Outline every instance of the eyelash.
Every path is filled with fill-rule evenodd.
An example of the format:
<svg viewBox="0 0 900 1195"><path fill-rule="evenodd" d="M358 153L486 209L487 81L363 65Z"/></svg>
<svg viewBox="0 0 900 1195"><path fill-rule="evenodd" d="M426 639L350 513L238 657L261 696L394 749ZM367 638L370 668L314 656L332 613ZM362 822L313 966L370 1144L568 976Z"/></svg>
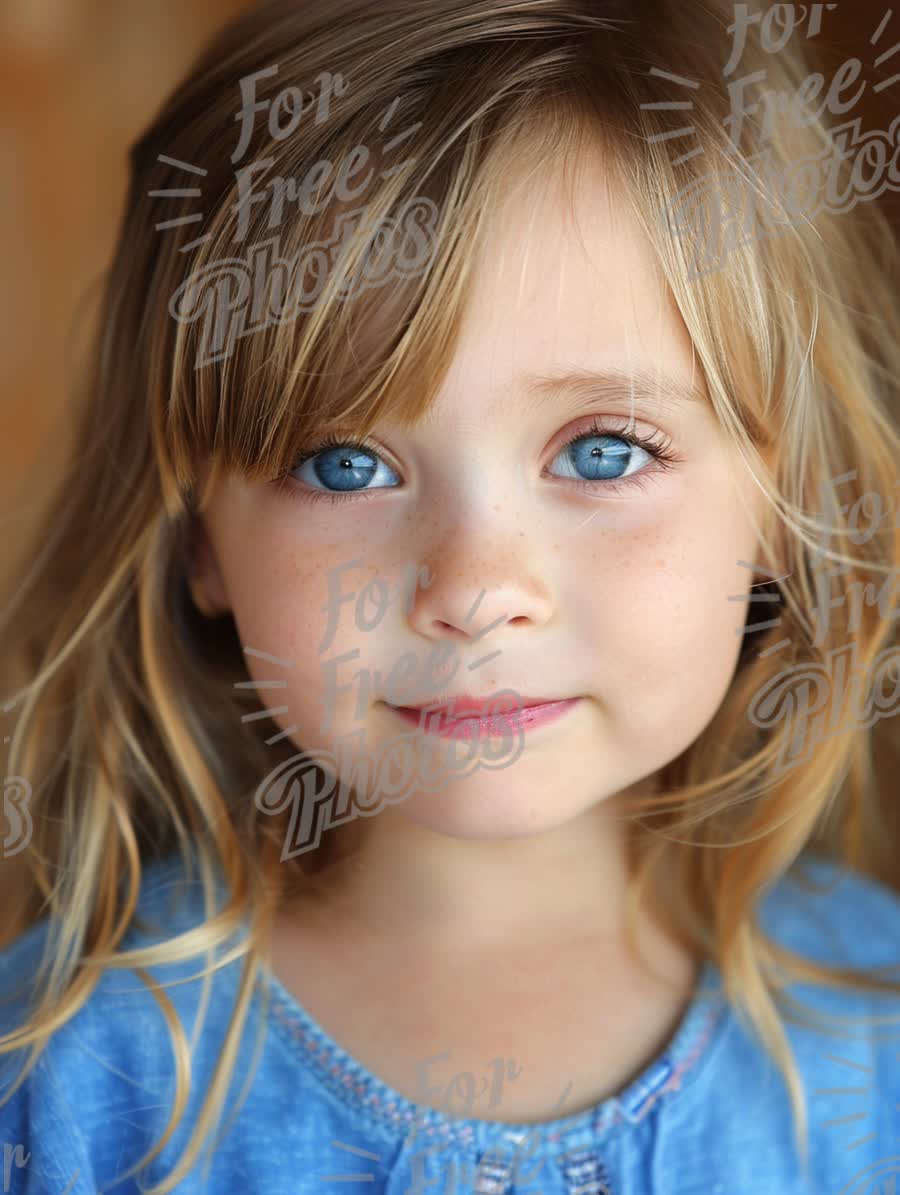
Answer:
<svg viewBox="0 0 900 1195"><path fill-rule="evenodd" d="M655 460L656 468L645 467L633 475L619 481L575 480L571 484L580 491L596 494L598 490L616 495L634 485L643 490L643 481L647 473L665 472L683 459L671 451L672 439L659 433L646 437L605 426L595 420L588 428L581 430L561 446L556 456L578 441L593 436L612 435L631 445L644 449ZM276 489L290 498L302 501L330 501L332 504L369 499L381 489L397 488L387 487L344 493L302 488L289 474L275 482ZM382 459L381 449L367 438L356 441L329 434L313 447L302 454L293 467L297 469L308 460L332 448L343 447L370 453Z"/></svg>

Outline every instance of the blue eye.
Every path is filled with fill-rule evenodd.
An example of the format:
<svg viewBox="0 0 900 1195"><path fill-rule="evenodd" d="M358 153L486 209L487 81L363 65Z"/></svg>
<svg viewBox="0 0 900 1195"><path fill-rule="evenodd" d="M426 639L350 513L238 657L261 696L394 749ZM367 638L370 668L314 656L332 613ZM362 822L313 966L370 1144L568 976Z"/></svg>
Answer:
<svg viewBox="0 0 900 1195"><path fill-rule="evenodd" d="M364 445L339 442L335 446L327 445L321 446L305 457L292 473L311 486L317 482L326 488L330 487L339 492L356 493L374 479L384 479L384 473L396 477L387 465L382 462L375 452Z"/></svg>
<svg viewBox="0 0 900 1195"><path fill-rule="evenodd" d="M616 480L635 472L637 468L630 468L637 452L637 465L642 464L641 457L650 459L651 454L637 443L621 436L601 433L581 435L570 441L555 459L564 461L564 468L581 471L581 476L577 473L563 474L589 481L603 481Z"/></svg>
<svg viewBox="0 0 900 1195"><path fill-rule="evenodd" d="M572 438L555 457L553 464L561 461L562 474L547 474L575 479L575 487L591 494L606 493L615 495L631 486L641 485L644 476L667 469L682 460L670 451L671 442L658 434L647 438L602 427L595 421L589 428ZM294 470L275 484L290 496L303 500L328 500L332 503L372 497L375 490L396 487L400 482L396 474L382 459L377 447L370 443L350 441L330 436L303 453Z"/></svg>

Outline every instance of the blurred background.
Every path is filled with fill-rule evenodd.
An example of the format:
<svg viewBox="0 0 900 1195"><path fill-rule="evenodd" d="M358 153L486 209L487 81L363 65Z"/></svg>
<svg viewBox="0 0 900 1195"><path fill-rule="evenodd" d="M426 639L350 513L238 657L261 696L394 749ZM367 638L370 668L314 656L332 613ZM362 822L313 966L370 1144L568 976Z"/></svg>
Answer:
<svg viewBox="0 0 900 1195"><path fill-rule="evenodd" d="M112 251L127 186L127 150L210 36L249 3L245 0L3 0L0 4L0 248L3 280L0 299L0 601L27 557L27 541L48 482L66 449L71 418L69 383L76 360L83 357L104 270Z"/></svg>

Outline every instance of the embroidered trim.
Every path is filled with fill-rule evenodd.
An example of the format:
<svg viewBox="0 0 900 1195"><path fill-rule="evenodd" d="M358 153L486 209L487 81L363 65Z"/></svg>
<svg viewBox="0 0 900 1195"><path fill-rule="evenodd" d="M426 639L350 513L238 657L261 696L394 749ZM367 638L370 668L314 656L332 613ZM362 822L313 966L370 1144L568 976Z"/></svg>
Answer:
<svg viewBox="0 0 900 1195"><path fill-rule="evenodd" d="M360 1065L347 1060L346 1053L323 1037L314 1025L306 1025L298 1019L295 1009L282 996L279 985L270 981L270 1005L279 1033L302 1046L303 1057L342 1102L353 1104L374 1120L401 1136L410 1128L428 1138L469 1145L475 1140L477 1126L489 1124L501 1133L503 1125L462 1119L448 1120L440 1111L411 1103L398 1103L396 1095ZM680 1089L684 1076L698 1060L727 1008L725 1001L718 1001L706 1014L689 1053L673 1068L668 1054L658 1061L656 1071L645 1079L643 1088L629 1096L628 1106L615 1096L591 1110L568 1118L563 1128L546 1125L530 1126L545 1144L556 1145L578 1132L600 1132L623 1123L637 1123L665 1096Z"/></svg>
<svg viewBox="0 0 900 1195"><path fill-rule="evenodd" d="M569 1195L613 1195L613 1191L607 1171L593 1149L584 1149L573 1153L560 1160Z"/></svg>
<svg viewBox="0 0 900 1195"><path fill-rule="evenodd" d="M507 1195L512 1186L511 1177L513 1168L510 1163L486 1156L478 1162L472 1189L474 1195Z"/></svg>

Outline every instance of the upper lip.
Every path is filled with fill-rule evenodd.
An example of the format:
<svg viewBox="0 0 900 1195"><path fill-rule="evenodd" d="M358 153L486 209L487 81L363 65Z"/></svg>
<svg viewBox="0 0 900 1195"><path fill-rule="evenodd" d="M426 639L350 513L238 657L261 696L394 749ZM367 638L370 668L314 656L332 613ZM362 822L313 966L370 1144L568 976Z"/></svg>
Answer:
<svg viewBox="0 0 900 1195"><path fill-rule="evenodd" d="M430 700L419 704L405 704L396 708L412 710L432 709L436 711L446 711L458 716L460 713L479 714L492 710L498 713L497 697L496 695L479 698L468 695L434 697ZM503 704L509 708L516 704L524 708L533 707L565 699L542 697L526 697L516 693L515 698L508 698ZM506 690L514 694L516 690Z"/></svg>

